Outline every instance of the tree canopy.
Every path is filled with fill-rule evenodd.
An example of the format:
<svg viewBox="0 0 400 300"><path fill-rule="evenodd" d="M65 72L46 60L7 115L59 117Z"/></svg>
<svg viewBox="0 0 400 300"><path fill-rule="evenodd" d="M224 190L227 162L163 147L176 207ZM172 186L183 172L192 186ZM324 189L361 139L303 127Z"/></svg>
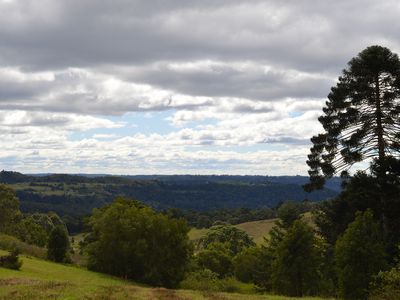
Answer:
<svg viewBox="0 0 400 300"><path fill-rule="evenodd" d="M207 248L209 244L217 242L222 243L226 243L233 256L237 254L246 248L256 245L253 240L246 232L230 225L217 225L210 228L209 232L203 237L199 241L199 245L203 248Z"/></svg>
<svg viewBox="0 0 400 300"><path fill-rule="evenodd" d="M6 185L0 184L0 232L6 231L7 227L14 219L20 211L19 210L19 200L16 196L14 190Z"/></svg>
<svg viewBox="0 0 400 300"><path fill-rule="evenodd" d="M374 159L378 166L378 174L385 174L388 170L388 165L385 161L393 158L398 159L400 154L400 62L398 56L385 47L377 46L370 46L349 61L348 67L338 79L336 86L332 87L326 105L323 109L324 115L318 119L326 132L315 136L311 140L313 144L307 163L309 167L310 183L305 187L308 191L323 187L325 179L337 174L346 174L349 168L356 163L370 159Z"/></svg>
<svg viewBox="0 0 400 300"><path fill-rule="evenodd" d="M100 209L96 209L90 219L90 224L92 232L89 238L90 242L87 248L89 256L89 268L114 275L123 277L158 286L175 287L183 278L185 269L191 255L192 249L187 233L189 229L185 221L181 219L172 219L165 215L156 212L152 209L136 201L118 197L113 203Z"/></svg>
<svg viewBox="0 0 400 300"><path fill-rule="evenodd" d="M380 232L378 223L373 218L372 210L367 210L366 212L357 214L355 221L350 224L343 235L338 240L335 247L335 258L339 287L339 292L344 299L366 299L369 284L373 276L386 268L385 253L382 238L382 233Z"/></svg>

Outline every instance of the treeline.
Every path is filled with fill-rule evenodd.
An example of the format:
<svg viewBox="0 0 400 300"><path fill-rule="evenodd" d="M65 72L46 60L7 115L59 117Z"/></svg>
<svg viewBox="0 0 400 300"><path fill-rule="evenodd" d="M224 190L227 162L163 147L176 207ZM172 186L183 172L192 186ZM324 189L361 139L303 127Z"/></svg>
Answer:
<svg viewBox="0 0 400 300"><path fill-rule="evenodd" d="M0 184L0 234L2 234L0 245L13 253L9 256L14 262L13 266L17 269L21 266L18 259L18 253L22 250L17 247L22 244L33 245L42 248L47 248L47 258L54 261L61 262L71 262L68 254L69 246L69 238L67 228L65 224L57 214L53 212L41 213L25 214L21 212L19 206L20 204L14 190L8 186ZM18 237L18 243L14 243L12 237Z"/></svg>
<svg viewBox="0 0 400 300"><path fill-rule="evenodd" d="M14 172L1 171L0 176L0 183L10 184L16 191L21 204L21 210L25 213L45 213L49 211L55 211L65 221L70 232L80 232L83 227L83 218L91 213L94 208L101 207L109 203L118 196L137 199L159 211L177 208L186 212L193 211L199 212L218 211L228 208L233 209L248 208L253 210L268 207L273 209L286 200L301 201L307 199L311 201L320 201L335 197L337 192L330 189L326 189L307 194L300 185L306 182L306 177L296 176L271 177L267 176L192 176L188 175L174 176L136 176L132 177L106 176L94 177L58 174L42 176L29 176ZM198 223L208 227L211 223L202 218L197 221L192 220L197 217L187 212L187 218L191 224ZM337 188L340 186L339 181L336 177L331 184ZM210 214L204 216L213 222L217 219ZM221 211L219 219L227 219ZM229 223L235 223L233 215ZM255 220L249 217L246 221Z"/></svg>
<svg viewBox="0 0 400 300"><path fill-rule="evenodd" d="M184 218L190 226L200 229L203 228L209 228L214 225L218 224L227 224L234 225L246 222L256 221L277 218L277 211L284 202L281 202L275 208L263 207L254 209L246 208L227 208L219 210L207 211L188 211L177 209L164 210L163 213L168 214L175 218ZM311 211L316 207L316 203L306 201L296 203L299 210L303 213Z"/></svg>
<svg viewBox="0 0 400 300"><path fill-rule="evenodd" d="M380 180L373 175L359 173L348 181L343 192L333 200L317 204L311 204L314 216L314 225L304 218L304 211L310 208L310 203L287 202L280 205L276 212L278 220L263 244L258 245L244 232L228 224L213 225L205 236L194 244L188 238L189 226L184 218L174 218L171 213L161 213L140 202L120 197L101 208L95 209L87 221L88 231L85 240L81 243L82 253L87 256L89 269L156 286L214 291L241 292L241 282L255 284L260 291L291 296L311 296L342 297L346 299L363 299L370 297L377 299L397 299L400 274L398 265L400 238L399 206L400 184L398 175L394 176L395 181L387 182L384 192L379 186ZM0 186L0 196L1 216L0 231L15 235L28 242L43 245L40 238L32 238L30 235L45 236L48 258L57 261L68 262L68 241L64 227L42 220L50 220L52 215L22 215L18 209L18 200L10 187ZM385 214L386 227L382 226L381 211L376 199L377 195L386 197L386 201L392 208L390 214ZM32 231L20 231L21 225L39 229ZM45 230L48 224L52 230Z"/></svg>
<svg viewBox="0 0 400 300"><path fill-rule="evenodd" d="M308 296L341 297L345 299L396 299L400 294L400 273L398 264L400 239L399 203L400 183L398 179L387 183L384 192L379 186L380 180L375 176L359 172L346 183L345 189L336 199L313 206L313 223L304 217L305 203L285 202L275 211L278 220L263 244L258 245L244 232L228 224L213 225L207 234L193 245L189 241L187 235L189 228L184 220L175 218L171 215L158 213L139 202L122 198L116 199L113 203L95 211L89 220L89 233L82 246L89 259L89 268L157 286L214 291L241 292L241 282L255 284L259 291L290 296ZM383 226L377 195L384 196L392 208L391 213L385 213L385 221L388 227Z"/></svg>

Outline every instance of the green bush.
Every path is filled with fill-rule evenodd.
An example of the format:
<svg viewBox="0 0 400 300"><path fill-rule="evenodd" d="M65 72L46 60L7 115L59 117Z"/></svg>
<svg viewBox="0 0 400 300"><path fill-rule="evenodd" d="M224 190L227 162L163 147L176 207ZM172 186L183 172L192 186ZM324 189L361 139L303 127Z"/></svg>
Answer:
<svg viewBox="0 0 400 300"><path fill-rule="evenodd" d="M16 248L23 254L43 259L47 258L46 257L46 250L45 248L41 248L37 246L27 244L27 243L21 241L17 238L15 237L0 233L0 249L11 251Z"/></svg>
<svg viewBox="0 0 400 300"><path fill-rule="evenodd" d="M355 221L350 223L344 234L337 240L334 253L338 279L340 295L345 299L365 299L368 295L369 284L375 275L380 271L386 269L385 253L384 246L382 242L382 234L378 223L374 220L372 211L368 210L363 213L357 213Z"/></svg>
<svg viewBox="0 0 400 300"><path fill-rule="evenodd" d="M19 258L19 251L16 249L15 249L8 255L4 256L0 256L0 267L2 267L15 270L19 270L20 269L22 265L22 261Z"/></svg>
<svg viewBox="0 0 400 300"><path fill-rule="evenodd" d="M237 293L242 292L242 286L243 284L234 278L230 277L221 279L219 279L217 274L207 269L203 269L196 272L192 272L188 274L186 278L181 282L180 287L183 289L197 290L209 292L220 292Z"/></svg>
<svg viewBox="0 0 400 300"><path fill-rule="evenodd" d="M49 237L47 257L51 260L55 261L56 262L68 262L67 252L69 248L69 240L68 235L65 229L61 227L57 226L51 232Z"/></svg>
<svg viewBox="0 0 400 300"><path fill-rule="evenodd" d="M171 218L155 211L151 208L147 207L136 201L122 198L117 198L113 203L102 208L95 210L89 222L92 231L88 236L89 243L86 247L88 255L88 265L90 269L153 285L171 288L177 286L183 278L192 253L192 245L188 237L189 228L185 220Z"/></svg>
<svg viewBox="0 0 400 300"><path fill-rule="evenodd" d="M400 299L400 262L397 267L395 267L390 270L385 272L381 272L376 276L371 285L370 299L377 300L385 300Z"/></svg>
<svg viewBox="0 0 400 300"><path fill-rule="evenodd" d="M218 289L218 284L217 286L218 278L218 274L215 273L210 270L206 269L203 269L198 271L189 273L185 279L181 282L180 286L182 289L186 289L206 291L217 291Z"/></svg>
<svg viewBox="0 0 400 300"><path fill-rule="evenodd" d="M216 273L220 278L225 277L232 274L232 262L233 256L229 249L229 245L226 243L214 242L207 245L207 248L197 254L196 259L199 266L205 269L208 269Z"/></svg>

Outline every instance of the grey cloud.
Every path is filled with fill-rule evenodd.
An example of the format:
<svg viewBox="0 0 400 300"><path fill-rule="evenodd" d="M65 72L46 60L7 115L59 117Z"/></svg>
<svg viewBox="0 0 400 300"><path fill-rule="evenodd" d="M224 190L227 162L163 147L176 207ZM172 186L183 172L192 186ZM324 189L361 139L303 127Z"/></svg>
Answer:
<svg viewBox="0 0 400 300"><path fill-rule="evenodd" d="M239 70L226 63L222 66L214 66L209 70L205 71L199 70L185 70L183 71L171 69L168 65L161 65L155 68L150 66L137 69L129 74L129 71L122 72L127 80L135 82L148 83L161 88L173 90L177 92L198 96L221 97L239 97L256 100L272 101L290 97L297 98L322 98L326 96L334 81L323 76L307 77L299 79L293 79L289 72L273 70L266 72L260 69L251 69Z"/></svg>
<svg viewBox="0 0 400 300"><path fill-rule="evenodd" d="M131 1L125 0L106 1L48 0L41 2L29 0L5 2L0 3L0 66L18 67L27 72L39 70L62 72L71 67L89 69L93 72L106 72L110 75L134 82L147 84L192 96L231 97L270 101L286 98L324 98L337 75L351 57L370 44L382 43L399 52L398 33L400 29L398 19L400 8L396 0L376 1L370 0L330 1L214 0ZM98 114L120 115L127 111L143 111L177 109L196 109L199 105L184 104L175 106L169 104L168 99L160 99L156 104L134 97L121 100L104 97L95 88L85 92L69 92L67 87L79 86L81 79L64 76L49 82L12 82L0 77L0 109L16 109L79 112ZM182 72L168 68L168 63L209 60L225 63L223 67L215 67L210 73L197 70ZM265 73L255 70L241 71L228 65L248 60L254 64L273 66L278 71ZM288 74L287 70L296 70L322 76L309 77L294 81ZM239 112L254 111L250 108L236 106ZM121 72L121 65L136 71ZM152 68L154 64L160 64L158 69ZM58 97L48 98L49 93Z"/></svg>
<svg viewBox="0 0 400 300"><path fill-rule="evenodd" d="M298 138L286 136L277 136L275 137L269 137L263 140L262 143L270 143L274 144L275 143L280 144L299 145L309 145L309 139Z"/></svg>
<svg viewBox="0 0 400 300"><path fill-rule="evenodd" d="M70 66L83 67L105 64L138 64L166 60L179 60L183 61L201 59L205 57L223 60L252 60L272 62L277 65L307 70L339 70L348 59L368 43L388 41L394 46L398 46L397 38L399 26L397 21L399 9L396 1L384 1L386 5L372 1L341 1L316 3L310 0L281 2L277 1L233 1L229 0L211 1L132 1L120 0L111 2L105 1L47 1L48 9L38 10L36 0L3 5L2 24L0 31L0 55L4 64L22 65L27 68L48 69Z"/></svg>

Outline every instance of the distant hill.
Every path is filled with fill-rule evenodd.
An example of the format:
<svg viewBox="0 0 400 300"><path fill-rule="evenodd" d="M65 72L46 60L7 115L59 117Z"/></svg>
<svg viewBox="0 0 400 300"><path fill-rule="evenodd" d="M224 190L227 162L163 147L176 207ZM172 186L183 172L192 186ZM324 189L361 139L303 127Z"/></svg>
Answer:
<svg viewBox="0 0 400 300"><path fill-rule="evenodd" d="M303 176L230 176L226 175L218 176L175 175L169 176L164 175L114 176L69 175L63 174L26 175L15 172L1 171L0 176L0 183L10 184L14 187L21 202L21 209L26 212L41 212L54 211L62 216L73 218L91 213L92 209L110 203L116 196L125 196L139 200L159 210L174 208L186 210L205 211L226 208L247 207L245 208L274 207L286 200L301 201L307 199L311 201L319 201L335 197L340 189L340 181L337 177L330 181L327 188L311 193L304 192L301 185L307 182L308 178Z"/></svg>

